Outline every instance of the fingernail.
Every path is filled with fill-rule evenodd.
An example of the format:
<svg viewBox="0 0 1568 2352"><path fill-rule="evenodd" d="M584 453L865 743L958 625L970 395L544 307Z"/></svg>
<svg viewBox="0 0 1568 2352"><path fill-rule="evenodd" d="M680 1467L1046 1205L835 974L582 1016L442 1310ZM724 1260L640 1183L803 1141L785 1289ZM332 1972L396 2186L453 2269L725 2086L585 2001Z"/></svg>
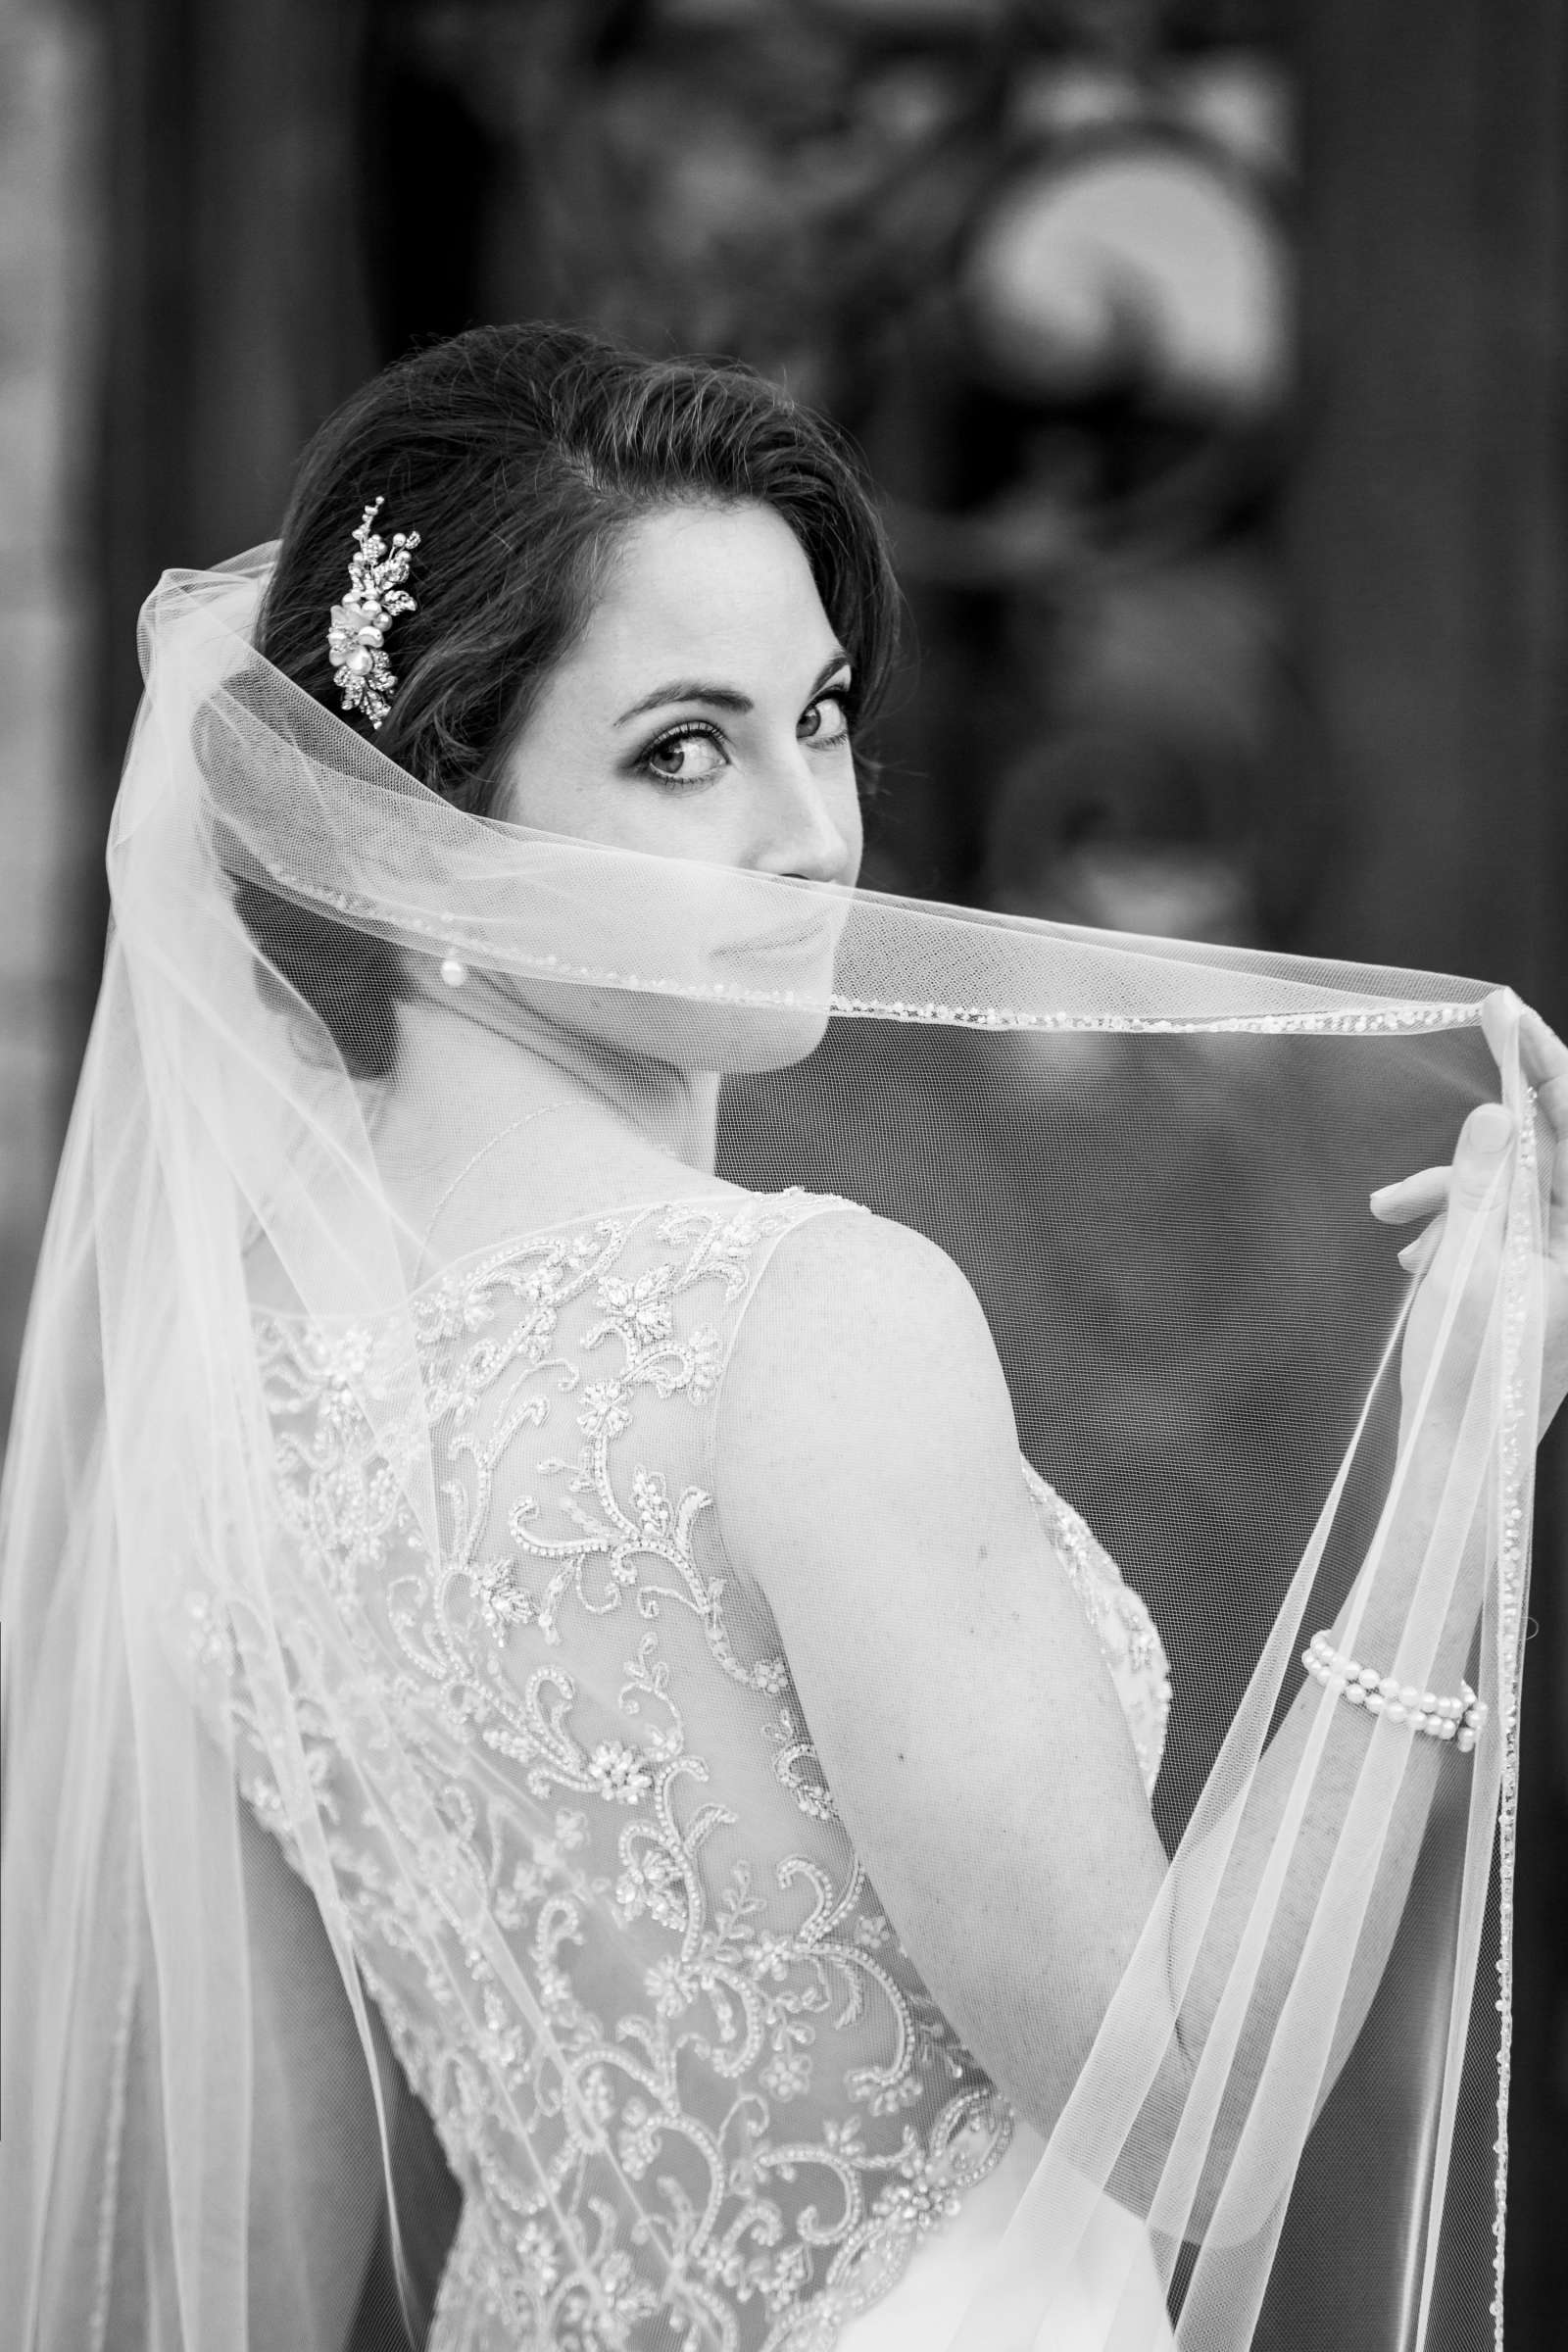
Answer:
<svg viewBox="0 0 1568 2352"><path fill-rule="evenodd" d="M1397 1253L1397 1262L1408 1271L1413 1271L1424 1245L1425 1236L1408 1245Z"/></svg>
<svg viewBox="0 0 1568 2352"><path fill-rule="evenodd" d="M1473 1149L1489 1155L1498 1155L1506 1147L1512 1135L1512 1121L1506 1109L1499 1103L1485 1103L1472 1114L1470 1122L1470 1139Z"/></svg>
<svg viewBox="0 0 1568 2352"><path fill-rule="evenodd" d="M1381 1204L1392 1199L1400 1189L1399 1183L1395 1182L1376 1189L1369 1196L1369 1204L1375 1212Z"/></svg>

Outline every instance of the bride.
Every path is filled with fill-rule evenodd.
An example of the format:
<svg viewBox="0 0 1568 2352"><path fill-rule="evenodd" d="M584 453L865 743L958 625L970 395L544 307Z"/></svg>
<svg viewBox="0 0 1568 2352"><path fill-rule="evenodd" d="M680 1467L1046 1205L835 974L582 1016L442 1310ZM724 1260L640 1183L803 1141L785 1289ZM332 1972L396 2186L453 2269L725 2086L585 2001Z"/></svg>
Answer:
<svg viewBox="0 0 1568 2352"><path fill-rule="evenodd" d="M1562 1189L1549 1176L1568 1055L1506 995L860 900L856 731L889 670L896 604L873 508L828 433L743 370L638 361L583 333L483 329L404 362L330 419L307 455L278 546L211 575L172 575L148 608L148 694L110 845L118 928L43 1264L6 1492L5 2272L29 2348L346 2346L378 2227L416 2245L396 2122L417 2099L464 2195L426 2338L440 2352L585 2346L1089 2352L1254 2341L1301 2159L1398 1949L1438 2026L1422 2045L1423 2137L1381 2160L1400 2180L1386 2258L1419 2282L1402 2343L1437 2324L1464 2185L1446 2186L1499 1790L1505 1814L1531 1444L1568 1386ZM937 1162L965 1088L1007 1086L1006 1049L1060 1039L1060 1089L1016 1088L1019 1119L1070 1121L1082 1032L1201 1035L1243 1103L1255 1051L1322 1051L1349 1130L1372 1136L1394 1068L1418 1075L1453 1153L1377 1198L1385 1222L1432 1221L1344 1346L1345 1384L1290 1441L1321 1467L1314 1518L1283 1552L1264 1445L1250 1508L1273 1630L1258 1655L1184 1631L1231 1724L1173 1864L1150 1815L1174 1680L1154 1616L1055 1487L1025 1463L989 1322L958 1265L909 1225L829 1195L717 1176L722 1076L744 1073L811 1119L810 1056L829 1020L937 1025L975 1054L910 1113ZM1094 1333L1042 1328L1067 1396ZM1120 1146L1158 1162L1130 1101Z"/></svg>

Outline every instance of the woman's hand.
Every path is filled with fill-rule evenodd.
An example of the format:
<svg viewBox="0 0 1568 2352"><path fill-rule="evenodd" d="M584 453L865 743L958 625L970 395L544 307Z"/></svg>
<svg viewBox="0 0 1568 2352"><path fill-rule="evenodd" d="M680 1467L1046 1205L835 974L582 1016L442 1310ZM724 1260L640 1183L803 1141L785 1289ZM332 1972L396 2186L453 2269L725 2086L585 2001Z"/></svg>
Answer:
<svg viewBox="0 0 1568 2352"><path fill-rule="evenodd" d="M1469 1360L1462 1329L1466 1298L1484 1316L1494 1286L1506 1205L1508 1163L1514 1142L1512 1119L1499 1103L1488 1103L1471 1113L1463 1126L1452 1165L1426 1169L1372 1195L1372 1214L1391 1225L1428 1218L1433 1221L1399 1258L1420 1279L1406 1333L1400 1379L1407 1403L1420 1392L1445 1314L1458 1283L1472 1219L1485 1208L1487 1216L1456 1315L1457 1361ZM1529 1008L1523 1009L1519 1031L1521 1070L1534 1091L1543 1124L1542 1147L1554 1152L1544 1262L1545 1322L1540 1425L1543 1434L1568 1391L1568 1047ZM1515 1004L1508 991L1498 991L1482 1007L1482 1029L1500 1063ZM1479 1322L1472 1343L1478 1348L1482 1334Z"/></svg>

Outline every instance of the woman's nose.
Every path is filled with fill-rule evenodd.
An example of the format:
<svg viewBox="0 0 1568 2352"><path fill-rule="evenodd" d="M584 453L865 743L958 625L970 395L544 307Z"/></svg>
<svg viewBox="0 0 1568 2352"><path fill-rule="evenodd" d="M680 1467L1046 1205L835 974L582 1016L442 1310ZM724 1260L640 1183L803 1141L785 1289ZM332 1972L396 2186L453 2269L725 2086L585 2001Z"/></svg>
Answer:
<svg viewBox="0 0 1568 2352"><path fill-rule="evenodd" d="M769 820L762 854L755 860L760 870L800 879L833 882L844 880L855 859L855 844L848 838L837 799L824 785L824 780L808 765L810 755L797 749L795 760L784 762L767 800Z"/></svg>

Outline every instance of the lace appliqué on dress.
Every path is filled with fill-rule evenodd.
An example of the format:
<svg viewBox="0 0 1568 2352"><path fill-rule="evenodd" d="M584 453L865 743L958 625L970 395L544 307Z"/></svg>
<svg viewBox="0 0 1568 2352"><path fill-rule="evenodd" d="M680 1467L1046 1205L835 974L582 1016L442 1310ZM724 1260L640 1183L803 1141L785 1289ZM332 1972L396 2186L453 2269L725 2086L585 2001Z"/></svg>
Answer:
<svg viewBox="0 0 1568 2352"><path fill-rule="evenodd" d="M499 1250L416 1296L416 1412L408 1398L407 1339L262 1318L257 1331L285 1515L298 1558L275 1608L303 1755L289 1769L294 1807L307 1785L366 1983L465 2189L465 2212L439 2295L429 2352L536 2352L702 2341L731 2352L829 2352L846 2323L889 2291L919 2242L996 2164L1011 2138L1013 2113L931 2001L840 1824L770 1623L731 1604L704 1476L727 1329L778 1236L832 1201L786 1194L643 1210ZM1047 1526L1102 1641L1144 1758L1162 1734L1157 1637L1082 1522L1029 1473ZM268 1721L237 1677L232 1712L244 1792L295 1860ZM379 1824L389 1816L420 1862L413 1879ZM321 1622L327 1595L344 1640Z"/></svg>
<svg viewBox="0 0 1568 2352"><path fill-rule="evenodd" d="M1141 1596L1126 1584L1116 1564L1082 1519L1025 1459L1023 1473L1039 1516L1099 1642L1128 1724L1147 1793L1152 1791L1162 1760L1172 1697L1168 1659L1151 1612Z"/></svg>

